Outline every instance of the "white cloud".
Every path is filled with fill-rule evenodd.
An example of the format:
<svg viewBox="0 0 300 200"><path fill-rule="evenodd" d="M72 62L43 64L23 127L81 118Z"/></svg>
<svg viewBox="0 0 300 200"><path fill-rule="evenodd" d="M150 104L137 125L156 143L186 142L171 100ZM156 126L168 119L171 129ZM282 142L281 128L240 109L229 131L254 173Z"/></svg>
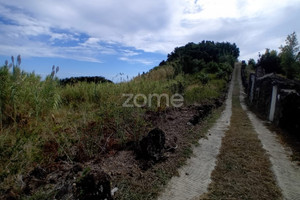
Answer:
<svg viewBox="0 0 300 200"><path fill-rule="evenodd" d="M70 34L62 33L50 33L51 37L51 39L49 40L53 41L57 40L66 41L71 41L69 40L74 41L78 41L79 39Z"/></svg>
<svg viewBox="0 0 300 200"><path fill-rule="evenodd" d="M123 49L123 54L125 57L136 56L141 54L138 52L126 49L124 51Z"/></svg>
<svg viewBox="0 0 300 200"><path fill-rule="evenodd" d="M119 57L119 61L120 60L132 63L139 63L145 65L152 65L154 64L153 60L144 59L138 58L133 58L122 56L124 57Z"/></svg>
<svg viewBox="0 0 300 200"><path fill-rule="evenodd" d="M203 40L228 41L237 43L241 50L242 59L268 47L273 48L280 46L280 41L293 31L300 33L299 14L300 7L299 0L213 0L156 0L148 1L134 0L130 1L124 0L115 1L93 0L86 1L76 0L63 1L53 0L38 1L34 0L20 1L2 0L0 7L0 30L1 54L13 54L20 51L29 56L50 56L69 57L79 60L92 60L100 62L99 54L117 54L119 50L115 49L114 45L126 46L149 52L160 52L165 54L170 52L177 46L183 45L189 42L199 42ZM120 51L122 60L139 62L134 58L129 59L130 56L136 56L136 51ZM82 41L79 34L86 34L87 38ZM74 42L73 46L67 47L63 43ZM48 42L38 37L49 37ZM67 31L57 33L56 29ZM54 44L61 42L61 46Z"/></svg>

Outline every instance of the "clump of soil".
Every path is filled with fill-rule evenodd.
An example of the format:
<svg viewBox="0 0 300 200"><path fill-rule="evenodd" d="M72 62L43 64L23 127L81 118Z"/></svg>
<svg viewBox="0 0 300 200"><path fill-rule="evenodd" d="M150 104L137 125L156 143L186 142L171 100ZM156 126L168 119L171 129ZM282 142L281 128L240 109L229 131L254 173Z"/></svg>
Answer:
<svg viewBox="0 0 300 200"><path fill-rule="evenodd" d="M138 157L146 159L153 159L156 161L160 160L163 156L163 151L165 147L165 134L161 129L157 128L155 128L150 131L147 136L143 137L141 141L139 141L138 147L136 150Z"/></svg>
<svg viewBox="0 0 300 200"><path fill-rule="evenodd" d="M96 170L89 170L82 174L82 175L78 181L76 181L73 193L76 199L84 200L85 199L96 200L103 199L110 200L112 199L111 195L110 178L106 173Z"/></svg>
<svg viewBox="0 0 300 200"><path fill-rule="evenodd" d="M111 194L111 183L110 176L103 171L100 166L94 163L84 163L86 164L76 163L58 162L54 164L44 168L40 166L35 167L23 180L22 194L28 196L34 196L38 194L44 198L67 199L108 199L106 200L112 199ZM18 199L18 196L13 196L9 193L6 198Z"/></svg>

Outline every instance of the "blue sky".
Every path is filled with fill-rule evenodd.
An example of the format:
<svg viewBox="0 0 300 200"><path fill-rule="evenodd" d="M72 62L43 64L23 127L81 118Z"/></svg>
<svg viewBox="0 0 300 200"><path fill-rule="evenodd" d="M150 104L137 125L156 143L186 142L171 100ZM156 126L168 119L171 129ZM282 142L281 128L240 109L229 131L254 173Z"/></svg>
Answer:
<svg viewBox="0 0 300 200"><path fill-rule="evenodd" d="M258 52L264 52L266 47L277 50L279 46L284 43L286 36L294 31L300 36L300 0L167 0L112 0L108 1L100 0L88 0L84 1L78 0L45 0L41 1L31 0L0 0L0 63L10 59L12 55L16 57L19 53L22 58L21 68L29 72L34 71L44 77L51 72L52 65L60 66L60 70L57 75L61 78L76 76L103 76L114 81L120 81L117 79L135 76L139 73L145 72L157 65L176 47L191 42L198 42L205 40L235 42L240 49L241 53L240 59L257 58Z"/></svg>

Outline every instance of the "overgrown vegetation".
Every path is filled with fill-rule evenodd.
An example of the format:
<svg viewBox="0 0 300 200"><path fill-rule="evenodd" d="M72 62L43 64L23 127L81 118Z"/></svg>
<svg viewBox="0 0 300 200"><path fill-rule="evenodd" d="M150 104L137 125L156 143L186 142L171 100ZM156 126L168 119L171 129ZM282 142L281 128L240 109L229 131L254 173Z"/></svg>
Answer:
<svg viewBox="0 0 300 200"><path fill-rule="evenodd" d="M300 54L298 42L296 33L294 31L292 34L288 35L285 41L285 45L279 47L280 51L279 53L275 50L266 49L265 53L259 56L257 63L252 59L248 60L248 65L254 66L255 68L259 66L261 66L265 71L265 73L272 73L272 72L284 75L285 76L290 79L293 79L300 80Z"/></svg>
<svg viewBox="0 0 300 200"><path fill-rule="evenodd" d="M128 142L137 142L144 135L151 126L151 122L145 120L144 113L150 110L155 112L164 110L169 106L163 97L159 107L157 98L153 98L151 106L133 107L126 107L122 106L127 98L122 94L142 94L146 96L150 94L166 94L170 95L178 93L183 95L185 105L210 101L218 98L225 89L233 68L233 62L237 59L239 52L238 48L233 44L204 41L198 44L190 43L183 47L177 48L168 56L168 60L146 73L137 77L131 81L114 84L108 81L97 83L85 81L71 84L61 85L56 75L59 71L59 67L53 67L51 74L44 79L34 73L25 72L20 69L21 59L19 55L15 65L13 56L11 65L6 61L4 66L0 68L0 170L0 196L9 191L16 193L21 193L22 183L17 181L18 176L25 175L35 167L50 164L62 160L69 163L89 161L97 156L102 155L125 148ZM137 98L136 102L143 102L143 98Z"/></svg>

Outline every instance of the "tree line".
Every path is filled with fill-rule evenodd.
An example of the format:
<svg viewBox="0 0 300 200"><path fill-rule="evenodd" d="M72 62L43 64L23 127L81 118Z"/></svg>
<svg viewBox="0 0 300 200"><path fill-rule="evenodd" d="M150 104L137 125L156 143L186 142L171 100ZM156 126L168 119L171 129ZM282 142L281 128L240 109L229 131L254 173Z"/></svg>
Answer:
<svg viewBox="0 0 300 200"><path fill-rule="evenodd" d="M275 50L271 50L267 48L264 54L259 54L259 58L256 63L253 58L249 59L248 64L254 68L261 67L264 69L265 73L274 73L281 74L285 76L289 79L295 79L300 80L300 54L298 42L296 33L294 31L292 34L288 35L285 41L285 45L279 47L280 51L279 53Z"/></svg>
<svg viewBox="0 0 300 200"><path fill-rule="evenodd" d="M107 82L111 83L113 82L101 76L82 76L80 77L75 77L60 79L60 83L61 85L65 85L69 84L71 85L75 84L79 82L85 82L90 83L92 82L97 84L98 83L107 83Z"/></svg>

